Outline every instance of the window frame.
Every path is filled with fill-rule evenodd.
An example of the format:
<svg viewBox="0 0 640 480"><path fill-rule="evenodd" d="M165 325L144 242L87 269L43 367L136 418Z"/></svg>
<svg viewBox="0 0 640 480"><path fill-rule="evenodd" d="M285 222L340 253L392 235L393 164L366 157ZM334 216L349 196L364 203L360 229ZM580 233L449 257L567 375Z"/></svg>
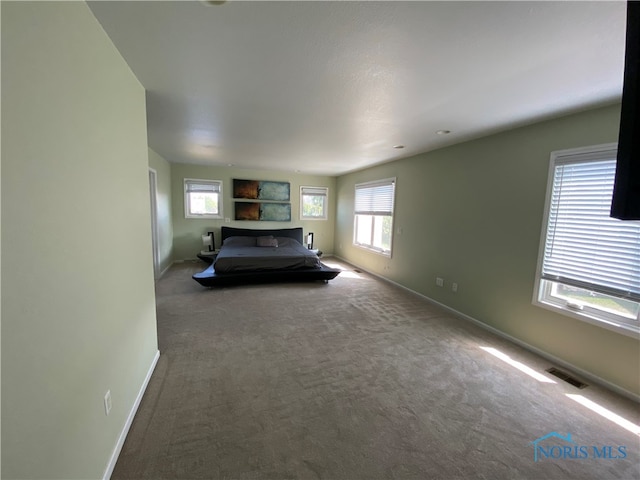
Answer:
<svg viewBox="0 0 640 480"><path fill-rule="evenodd" d="M300 186L300 220L311 220L315 221L320 220L328 220L329 187L319 186ZM324 197L323 207L323 211L321 216L308 216L304 215L304 203L305 189L322 191L323 189L324 193L320 194L314 195L307 193L306 196L320 196Z"/></svg>
<svg viewBox="0 0 640 480"><path fill-rule="evenodd" d="M545 205L541 228L539 248L532 303L537 306L625 335L637 338L640 331L640 302L614 294L613 297L629 301L639 306L635 319L614 312L605 308L596 308L588 303L582 304L563 299L561 295L554 294L554 285L563 285L575 288L581 288L596 295L607 295L602 291L598 291L577 285L543 278L543 270L549 224L549 218L552 205L552 199L556 168L559 165L570 163L582 163L593 161L598 157L602 160L606 160L617 152L617 143L607 144L576 148L551 152L545 198ZM566 161L572 157L576 158L576 162Z"/></svg>
<svg viewBox="0 0 640 480"><path fill-rule="evenodd" d="M202 179L188 178L184 178L183 181L184 203L184 208L185 218L190 219L220 219L224 218L223 209L223 181L221 180ZM208 184L217 186L218 204L218 214L198 214L190 212L190 199L188 187L189 184L197 184L195 183L204 184Z"/></svg>
<svg viewBox="0 0 640 480"><path fill-rule="evenodd" d="M393 250L394 225L395 213L395 202L397 182L397 177L391 177L377 180L359 183L355 184L354 191L353 237L352 244L356 247L387 257L391 258ZM393 189L390 201L390 207L389 214L385 215L386 211L375 212L371 211L357 210L357 198L359 189L370 188L374 188L378 186L383 186L391 184ZM390 217L390 225L389 248L388 250L373 245L375 228L375 220L380 217ZM358 241L358 215L372 217L370 239L372 243L362 243Z"/></svg>

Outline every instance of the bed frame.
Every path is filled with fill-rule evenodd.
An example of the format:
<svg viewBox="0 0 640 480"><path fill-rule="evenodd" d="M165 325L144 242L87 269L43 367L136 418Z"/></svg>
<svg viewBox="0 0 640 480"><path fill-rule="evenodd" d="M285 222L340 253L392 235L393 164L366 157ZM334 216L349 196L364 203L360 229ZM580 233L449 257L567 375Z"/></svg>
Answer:
<svg viewBox="0 0 640 480"><path fill-rule="evenodd" d="M212 264L205 270L192 276L192 278L205 287L209 287L255 283L278 282L323 281L327 283L339 274L341 270L328 267L322 264L320 269L271 270L244 272L216 273ZM255 237L272 235L276 237L285 237L294 239L303 245L303 228L277 229L265 230L238 228L222 226L221 231L222 243L227 238L233 236L248 236Z"/></svg>

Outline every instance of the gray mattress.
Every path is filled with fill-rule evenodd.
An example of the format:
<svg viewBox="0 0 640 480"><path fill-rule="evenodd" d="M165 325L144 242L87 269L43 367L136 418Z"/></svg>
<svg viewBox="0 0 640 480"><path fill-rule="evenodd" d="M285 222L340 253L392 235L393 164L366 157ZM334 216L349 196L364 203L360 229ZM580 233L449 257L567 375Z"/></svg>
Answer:
<svg viewBox="0 0 640 480"><path fill-rule="evenodd" d="M292 269L312 269L321 268L320 258L294 239L282 237L275 237L279 246L256 246L256 238L250 237L230 237L225 240L213 265L216 272L220 273Z"/></svg>

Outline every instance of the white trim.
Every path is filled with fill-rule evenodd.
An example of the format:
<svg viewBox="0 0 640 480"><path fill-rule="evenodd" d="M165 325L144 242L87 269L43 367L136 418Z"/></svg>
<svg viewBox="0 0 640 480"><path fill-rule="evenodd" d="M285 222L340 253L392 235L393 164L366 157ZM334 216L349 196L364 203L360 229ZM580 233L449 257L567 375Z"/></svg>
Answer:
<svg viewBox="0 0 640 480"><path fill-rule="evenodd" d="M353 232L352 245L358 248L390 258L392 258L394 242L395 216L395 210L397 191L397 177L390 177L388 178L355 184L354 189L354 207L352 220ZM382 211L378 213L362 211L357 211L356 206L358 193L358 189L371 188L378 186L384 186L389 184L393 185L393 195L390 215L391 221L390 247L388 251L378 248L373 245L359 243L357 240L358 227L357 229L357 215L368 216L381 216ZM375 223L372 218L371 231L371 241L373 244Z"/></svg>
<svg viewBox="0 0 640 480"><path fill-rule="evenodd" d="M553 187L556 166L574 161L578 158L585 162L602 160L602 155L608 152L613 154L617 149L618 144L611 143L575 148L551 151L548 167L548 175L545 196L545 205L540 230L538 257L536 267L532 304L537 307L543 308L614 332L637 339L640 329L637 323L622 316L614 313L602 312L592 308L579 311L569 309L564 305L551 301L543 294L542 273Z"/></svg>
<svg viewBox="0 0 640 480"><path fill-rule="evenodd" d="M329 187L321 186L307 186L300 185L300 220L309 220L313 221L324 220L324 221L328 220L328 214L329 192ZM303 197L303 190L306 189L321 189L325 191L324 195L315 195L318 196L324 196L323 216L303 216L303 208L304 204Z"/></svg>
<svg viewBox="0 0 640 480"><path fill-rule="evenodd" d="M640 402L640 395L636 394L581 368L574 365L556 356L529 344L498 329L472 317L456 310L429 297L391 280L383 276L370 271L339 256L333 256L364 271L371 275L405 290L418 296L433 304L438 306L457 317L461 319L469 321L484 329L489 331L555 364L577 373L583 378L621 395L636 402Z"/></svg>
<svg viewBox="0 0 640 480"><path fill-rule="evenodd" d="M387 258L392 258L391 251L386 251L372 247L367 245L356 243L353 244L354 247L359 248L365 251L383 256Z"/></svg>
<svg viewBox="0 0 640 480"><path fill-rule="evenodd" d="M397 177L389 177L387 178L359 183L355 184L355 188L360 187L362 188L367 187L381 186L386 185L391 182L391 183L395 183L397 179ZM394 198L395 196L395 190L394 192Z"/></svg>
<svg viewBox="0 0 640 480"><path fill-rule="evenodd" d="M170 262L165 268L159 275L157 280L156 281L161 279L170 268L175 262Z"/></svg>
<svg viewBox="0 0 640 480"><path fill-rule="evenodd" d="M223 181L221 180L187 178L183 178L183 197L185 218L190 219L220 219L224 218L223 207ZM189 213L189 202L187 196L187 182L199 182L211 184L216 184L219 186L218 195L218 214L204 214L200 215Z"/></svg>
<svg viewBox="0 0 640 480"><path fill-rule="evenodd" d="M538 258L536 269L533 295L532 302L534 305L538 305L539 292L547 230L547 226L551 201L551 192L553 183L555 162L558 157L568 157L593 152L601 153L613 149L617 149L617 143L609 143L600 145L561 150L551 152L548 168L548 175L545 193L545 205L540 227L540 234Z"/></svg>
<svg viewBox="0 0 640 480"><path fill-rule="evenodd" d="M158 219L157 196L157 171L149 166L150 198L151 222L152 248L154 275L154 280L158 280L160 277L160 253L159 236Z"/></svg>
<svg viewBox="0 0 640 480"><path fill-rule="evenodd" d="M604 313L597 315L591 315L587 308L580 311L575 311L566 306L552 303L549 301L534 299L533 305L551 311L557 314L561 314L592 325L612 331L616 333L636 339L640 339L638 327L617 321L615 318L609 320Z"/></svg>
<svg viewBox="0 0 640 480"><path fill-rule="evenodd" d="M147 387L153 372L157 364L160 354L159 350L157 350L146 376L144 380L120 435L104 473L103 480L109 480L112 474L128 433L145 391Z"/></svg>

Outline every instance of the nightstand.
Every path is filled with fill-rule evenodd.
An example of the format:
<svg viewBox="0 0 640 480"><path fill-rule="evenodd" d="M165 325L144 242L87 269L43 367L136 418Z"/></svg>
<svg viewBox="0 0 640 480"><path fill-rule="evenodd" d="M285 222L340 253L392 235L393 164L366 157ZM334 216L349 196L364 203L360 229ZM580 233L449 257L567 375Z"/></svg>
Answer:
<svg viewBox="0 0 640 480"><path fill-rule="evenodd" d="M218 250L212 251L208 251L204 250L197 254L197 259L198 258L208 264L212 264L215 260L219 252Z"/></svg>

